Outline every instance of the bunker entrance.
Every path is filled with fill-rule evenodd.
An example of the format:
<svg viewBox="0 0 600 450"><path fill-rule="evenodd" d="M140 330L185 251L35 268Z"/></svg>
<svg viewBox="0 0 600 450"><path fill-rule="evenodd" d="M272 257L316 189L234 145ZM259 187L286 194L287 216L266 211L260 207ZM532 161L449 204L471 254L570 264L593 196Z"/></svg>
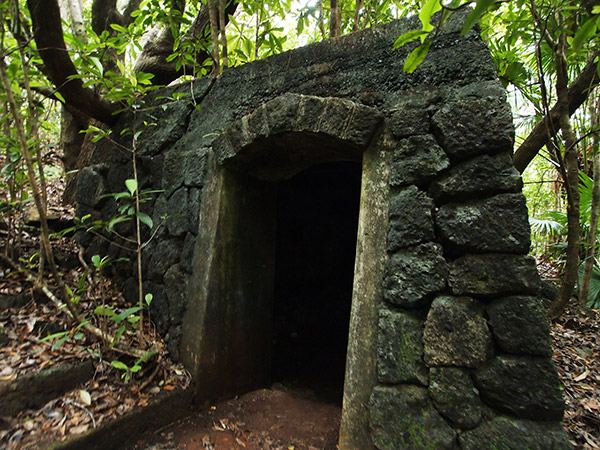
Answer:
<svg viewBox="0 0 600 450"><path fill-rule="evenodd" d="M277 199L274 304L273 317L272 380L300 388L309 388L325 401L341 404L343 388L353 283L360 195L361 167L359 163L337 162L313 166L290 179L279 183Z"/></svg>

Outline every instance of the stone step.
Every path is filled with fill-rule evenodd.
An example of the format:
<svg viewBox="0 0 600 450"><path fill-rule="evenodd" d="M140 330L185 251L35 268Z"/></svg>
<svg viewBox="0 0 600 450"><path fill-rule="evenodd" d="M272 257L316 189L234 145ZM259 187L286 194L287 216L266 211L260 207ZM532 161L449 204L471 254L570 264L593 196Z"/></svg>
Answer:
<svg viewBox="0 0 600 450"><path fill-rule="evenodd" d="M10 381L0 382L0 416L15 416L22 410L40 407L49 401L62 395L66 392L75 388L92 377L94 372L94 368L91 360L85 360L74 364L68 363L60 364L48 369L43 370L35 374L20 376Z"/></svg>

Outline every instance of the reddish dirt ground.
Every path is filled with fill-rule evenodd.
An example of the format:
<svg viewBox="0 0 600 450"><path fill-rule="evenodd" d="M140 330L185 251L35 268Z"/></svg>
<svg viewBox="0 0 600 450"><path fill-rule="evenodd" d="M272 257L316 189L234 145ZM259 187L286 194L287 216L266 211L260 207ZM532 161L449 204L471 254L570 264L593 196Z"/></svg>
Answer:
<svg viewBox="0 0 600 450"><path fill-rule="evenodd" d="M320 402L309 391L287 390L280 384L271 389L261 389L224 402L156 432L139 441L133 448L137 450L146 449L158 450L167 449L215 449L219 450L234 449L261 450L333 450L337 448L337 438L339 429L341 410L339 406Z"/></svg>

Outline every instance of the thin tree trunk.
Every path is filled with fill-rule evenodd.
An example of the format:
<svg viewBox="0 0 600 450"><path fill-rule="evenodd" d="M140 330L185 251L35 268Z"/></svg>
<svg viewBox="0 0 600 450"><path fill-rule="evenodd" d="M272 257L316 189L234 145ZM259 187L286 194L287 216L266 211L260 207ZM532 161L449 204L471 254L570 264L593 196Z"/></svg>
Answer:
<svg viewBox="0 0 600 450"><path fill-rule="evenodd" d="M209 10L210 26L211 35L213 48L212 51L213 64L212 73L216 75L220 74L220 67L219 44L218 25L218 21L217 12L214 0L207 0L207 5Z"/></svg>
<svg viewBox="0 0 600 450"><path fill-rule="evenodd" d="M596 242L600 208L600 153L598 148L598 132L593 133L593 143L592 147L593 155L593 183L589 231L588 238L588 245L579 295L580 305L584 307L587 305L589 290L594 264L594 259L596 251ZM591 102L590 111L590 119L591 127L594 128L599 125L597 108L600 107L600 102Z"/></svg>
<svg viewBox="0 0 600 450"><path fill-rule="evenodd" d="M330 0L330 38L334 38L340 36L341 32L341 8L339 0Z"/></svg>
<svg viewBox="0 0 600 450"><path fill-rule="evenodd" d="M228 52L227 48L226 25L226 0L220 0L219 5L219 25L221 37L222 57L222 62L223 70L228 69Z"/></svg>
<svg viewBox="0 0 600 450"><path fill-rule="evenodd" d="M578 273L580 234L580 212L578 182L578 164L576 140L570 124L568 89L568 76L566 54L566 35L561 34L555 52L557 103L559 107L559 122L564 142L565 152L564 157L565 169L564 178L567 195L567 222L568 230L566 260L563 278L558 295L549 310L549 317L556 320L563 312L572 296Z"/></svg>
<svg viewBox="0 0 600 450"><path fill-rule="evenodd" d="M64 306L68 315L79 324L83 323L81 316L71 300L65 284L58 272L49 238L49 230L41 193L35 174L32 156L30 152L25 133L25 127L19 113L13 93L4 58L4 36L1 32L0 41L0 80L5 92L10 112L13 118L21 150L25 159L29 181L35 204L39 214L41 227L40 234L41 241L50 271L59 290L62 303L45 287L44 292L52 298L58 309ZM119 342L114 345L113 349L139 358L145 355L146 351L130 347ZM105 335L96 327L89 323L84 323L83 329L99 338L112 341L114 337ZM5 261L12 264L10 260Z"/></svg>
<svg viewBox="0 0 600 450"><path fill-rule="evenodd" d="M84 23L83 18L83 9L80 0L68 0L68 10L71 21L71 29L74 35L79 39L86 45L88 41Z"/></svg>
<svg viewBox="0 0 600 450"><path fill-rule="evenodd" d="M358 30L360 25L360 10L362 6L362 0L357 0L356 3L356 7L353 21L353 25L352 30L353 32Z"/></svg>
<svg viewBox="0 0 600 450"><path fill-rule="evenodd" d="M254 52L254 60L258 59L259 48L260 46L259 42L260 32L260 25L262 20L262 16L263 6L261 2L261 6L260 8L256 13L255 33Z"/></svg>
<svg viewBox="0 0 600 450"><path fill-rule="evenodd" d="M319 21L319 28L321 33L322 39L326 39L325 22L324 15L323 0L318 0Z"/></svg>
<svg viewBox="0 0 600 450"><path fill-rule="evenodd" d="M41 195L41 207L45 215L47 215L47 191L42 154L42 149L39 143L39 130L38 123L34 107L34 100L32 91L30 85L28 73L28 68L23 47L19 47L19 52L23 74L24 85L27 94L28 108L28 113L31 126L31 132L36 148L37 146L36 159L38 167L38 171ZM38 285L42 280L44 271L45 261L48 255L45 253L43 243L40 243L39 269L38 272Z"/></svg>
<svg viewBox="0 0 600 450"><path fill-rule="evenodd" d="M26 164L29 181L33 194L35 204L40 218L41 230L41 243L54 279L64 292L66 298L68 298L67 292L62 279L58 276L58 272L54 260L52 250L50 245L48 224L42 197L33 166L33 160L29 148L25 134L25 127L19 115L17 105L11 87L6 68L6 64L2 56L0 59L0 76L7 98L9 107L14 120L17 133L22 153L24 157Z"/></svg>

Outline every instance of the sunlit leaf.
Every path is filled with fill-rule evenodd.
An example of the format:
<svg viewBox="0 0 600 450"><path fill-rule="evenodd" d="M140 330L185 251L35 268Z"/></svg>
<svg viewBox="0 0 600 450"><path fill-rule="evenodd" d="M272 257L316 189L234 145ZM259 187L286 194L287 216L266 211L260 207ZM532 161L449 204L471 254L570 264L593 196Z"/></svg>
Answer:
<svg viewBox="0 0 600 450"><path fill-rule="evenodd" d="M122 362L118 360L113 360L110 365L120 370L125 370L125 371L129 370L129 367L125 364Z"/></svg>
<svg viewBox="0 0 600 450"><path fill-rule="evenodd" d="M134 195L138 187L138 185L137 180L133 179L128 179L124 181L127 188L131 195Z"/></svg>
<svg viewBox="0 0 600 450"><path fill-rule="evenodd" d="M423 25L422 30L426 32L432 31L434 27L430 23L431 17L438 11L442 9L441 0L428 0L426 4L422 8L419 14L419 18Z"/></svg>
<svg viewBox="0 0 600 450"><path fill-rule="evenodd" d="M422 63L426 56L433 40L427 39L410 53L405 62L404 67L404 71L407 73L411 73L415 71L418 66Z"/></svg>
<svg viewBox="0 0 600 450"><path fill-rule="evenodd" d="M428 32L423 30L414 30L403 34L396 40L393 46L394 49L398 49L407 43L415 39L419 38L428 34Z"/></svg>
<svg viewBox="0 0 600 450"><path fill-rule="evenodd" d="M475 24L481 17L485 12L487 12L490 6L494 4L496 0L477 0L475 8L471 11L472 12L468 15L460 34L465 34L472 29Z"/></svg>

